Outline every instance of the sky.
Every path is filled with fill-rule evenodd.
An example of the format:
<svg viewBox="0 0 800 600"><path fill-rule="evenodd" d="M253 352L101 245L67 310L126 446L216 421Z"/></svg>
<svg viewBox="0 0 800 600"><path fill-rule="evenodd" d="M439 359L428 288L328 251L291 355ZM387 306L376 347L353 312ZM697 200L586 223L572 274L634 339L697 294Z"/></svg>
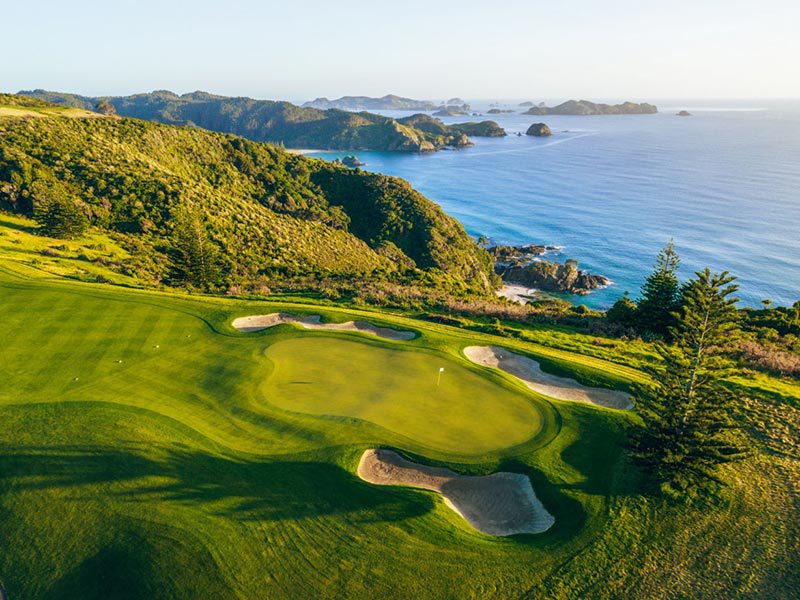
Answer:
<svg viewBox="0 0 800 600"><path fill-rule="evenodd" d="M118 95L162 89L183 93L200 89L220 94L300 101L324 96L396 94L423 99L565 99L762 98L800 98L800 0L614 0L592 1L489 0L354 2L347 0L159 0L0 0L3 25L0 37L0 91L40 88L94 95Z"/></svg>

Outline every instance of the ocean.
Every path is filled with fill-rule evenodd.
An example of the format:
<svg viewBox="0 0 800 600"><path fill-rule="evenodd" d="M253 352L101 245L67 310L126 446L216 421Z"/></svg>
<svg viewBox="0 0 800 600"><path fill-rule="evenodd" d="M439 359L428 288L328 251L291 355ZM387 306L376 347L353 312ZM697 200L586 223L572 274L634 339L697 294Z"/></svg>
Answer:
<svg viewBox="0 0 800 600"><path fill-rule="evenodd" d="M488 106L473 104L484 116L442 118L445 123L493 119L510 133L506 138L473 138L474 148L421 155L372 152L356 152L368 170L402 177L462 223L470 235L485 235L495 244L544 244L562 248L546 257L551 260L578 259L581 268L610 277L612 285L574 300L594 308L607 308L627 290L635 298L661 247L672 238L682 259L681 276L685 278L704 266L729 271L739 277L741 306L759 306L762 299L770 299L777 305L789 305L800 299L800 102L658 102L660 114L605 116L524 116L513 103L502 107L516 109L515 114L485 115ZM533 122L547 122L554 134L547 139L523 135ZM325 153L313 154L329 160L349 153ZM688 109L692 117L677 117L676 111ZM397 118L411 113L386 111Z"/></svg>

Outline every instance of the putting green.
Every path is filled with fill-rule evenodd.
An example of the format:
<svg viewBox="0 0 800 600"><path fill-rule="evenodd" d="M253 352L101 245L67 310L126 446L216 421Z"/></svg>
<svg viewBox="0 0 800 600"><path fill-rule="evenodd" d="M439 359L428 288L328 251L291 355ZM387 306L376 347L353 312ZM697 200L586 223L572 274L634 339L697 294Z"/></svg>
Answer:
<svg viewBox="0 0 800 600"><path fill-rule="evenodd" d="M371 422L436 450L461 454L480 454L514 446L530 439L542 430L544 415L532 399L483 377L445 356L403 349L390 349L372 344L312 334L278 341L267 348L266 355L274 367L262 388L266 400L281 409L308 414L353 417ZM437 379L441 366L445 369L437 387Z"/></svg>

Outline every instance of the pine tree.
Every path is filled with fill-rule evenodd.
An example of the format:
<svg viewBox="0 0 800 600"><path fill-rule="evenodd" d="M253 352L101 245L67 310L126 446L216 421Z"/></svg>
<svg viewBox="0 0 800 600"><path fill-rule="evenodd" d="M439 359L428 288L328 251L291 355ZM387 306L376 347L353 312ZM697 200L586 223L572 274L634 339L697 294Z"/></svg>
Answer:
<svg viewBox="0 0 800 600"><path fill-rule="evenodd" d="M732 413L737 396L721 381L732 372L726 353L735 337L737 322L736 299L731 297L738 287L729 273L713 274L706 268L686 285L682 309L672 333L674 344L659 343L657 349L664 362L662 368L653 373L654 385L642 394L639 404L644 427L635 433L632 440L634 455L657 480L665 494L674 498L703 497L721 484L717 473L719 465L744 458L747 449Z"/></svg>
<svg viewBox="0 0 800 600"><path fill-rule="evenodd" d="M34 218L40 226L42 232L47 236L66 239L78 237L86 230L88 223L85 215L77 205L70 199L56 196L44 201L37 202L34 208Z"/></svg>
<svg viewBox="0 0 800 600"><path fill-rule="evenodd" d="M637 328L641 331L664 336L668 335L670 327L674 325L675 320L674 313L679 309L680 293L679 282L677 276L677 271L680 261L672 240L659 252L653 271L646 280L642 288L642 297L638 303L637 314Z"/></svg>
<svg viewBox="0 0 800 600"><path fill-rule="evenodd" d="M173 245L171 249L172 269L172 278L202 289L211 289L219 285L221 281L221 260L216 246L209 240L206 228L198 216L186 213L178 215L177 224L173 233Z"/></svg>

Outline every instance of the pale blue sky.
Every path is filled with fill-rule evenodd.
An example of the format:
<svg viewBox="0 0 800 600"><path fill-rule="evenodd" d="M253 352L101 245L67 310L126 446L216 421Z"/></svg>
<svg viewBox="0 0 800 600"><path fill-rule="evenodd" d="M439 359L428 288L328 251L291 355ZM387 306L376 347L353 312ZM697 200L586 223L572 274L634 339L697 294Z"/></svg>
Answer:
<svg viewBox="0 0 800 600"><path fill-rule="evenodd" d="M0 89L6 92L39 87L90 94L124 94L163 88L183 92L201 89L223 94L299 100L321 96L397 94L422 98L615 98L646 99L677 97L719 98L800 97L800 0L662 0L476 1L469 0L370 2L299 0L158 1L154 0L0 0L3 25L0 37Z"/></svg>

